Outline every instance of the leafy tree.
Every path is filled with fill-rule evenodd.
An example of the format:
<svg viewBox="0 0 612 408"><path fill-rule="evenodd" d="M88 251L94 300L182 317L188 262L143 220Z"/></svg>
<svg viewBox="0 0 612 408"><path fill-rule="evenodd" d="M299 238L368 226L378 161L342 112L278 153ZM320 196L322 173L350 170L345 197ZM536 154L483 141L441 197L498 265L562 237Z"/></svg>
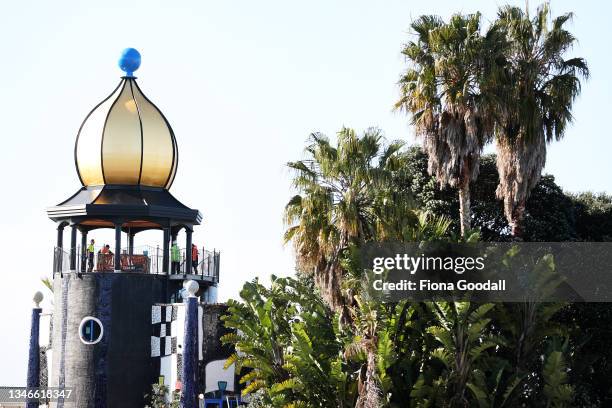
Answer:
<svg viewBox="0 0 612 408"><path fill-rule="evenodd" d="M539 7L534 17L517 7L505 6L499 10L497 19L491 29L503 33L505 39L503 68L504 76L495 86L486 90L495 93L498 104L496 116L497 165L500 177L497 196L504 201L504 211L510 225L513 237L523 238L525 206L527 198L540 179L546 158L546 144L563 137L568 123L572 120L571 107L581 88L581 79L589 76L586 60L575 57L566 59L565 54L576 42L575 37L565 29L566 23L571 20L573 14L569 13L550 20L548 4Z"/></svg>
<svg viewBox="0 0 612 408"><path fill-rule="evenodd" d="M569 241L609 241L612 228L612 197L608 195L587 193L575 194L566 193L556 184L553 175L543 175L527 199L524 216L524 241L556 242ZM396 173L394 183L409 191L416 205L432 214L452 220L457 220L459 204L456 195L456 189L448 186L440 189L435 179L427 173L427 156L419 146L412 146L403 153L401 158L404 168ZM504 215L503 205L495 199L495 192L499 179L497 171L495 155L484 155L481 159L479 180L471 186L472 202L473 226L479 229L482 239L486 241L507 241L511 239L510 227ZM457 222L453 221L449 228L454 231L458 230Z"/></svg>
<svg viewBox="0 0 612 408"><path fill-rule="evenodd" d="M576 236L581 240L599 242L612 240L612 196L604 194L595 194L587 192L570 196L574 204L574 215Z"/></svg>
<svg viewBox="0 0 612 408"><path fill-rule="evenodd" d="M574 387L574 406L587 407L606 407L612 405L612 350L609 343L609 339L612 332L612 306L608 303L575 303L562 310L554 319L567 329L569 344L569 357L566 362L571 368L569 375L569 381Z"/></svg>

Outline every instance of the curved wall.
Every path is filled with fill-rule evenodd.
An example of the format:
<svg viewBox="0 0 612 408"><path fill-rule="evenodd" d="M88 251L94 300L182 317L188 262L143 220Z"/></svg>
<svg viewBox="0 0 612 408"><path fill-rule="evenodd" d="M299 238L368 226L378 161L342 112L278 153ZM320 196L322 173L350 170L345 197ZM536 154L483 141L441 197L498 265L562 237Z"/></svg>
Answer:
<svg viewBox="0 0 612 408"><path fill-rule="evenodd" d="M162 275L147 275L132 273L89 273L79 277L71 273L61 278L57 275L54 281L53 367L49 386L74 388L74 397L69 401L57 401L52 407L104 408L108 407L121 408L144 407L144 394L150 393L152 384L157 382L160 368L155 366L151 358L151 308L153 304L166 301L167 278ZM78 331L81 320L87 316L97 317L103 324L104 333L99 343L87 345L80 340Z"/></svg>

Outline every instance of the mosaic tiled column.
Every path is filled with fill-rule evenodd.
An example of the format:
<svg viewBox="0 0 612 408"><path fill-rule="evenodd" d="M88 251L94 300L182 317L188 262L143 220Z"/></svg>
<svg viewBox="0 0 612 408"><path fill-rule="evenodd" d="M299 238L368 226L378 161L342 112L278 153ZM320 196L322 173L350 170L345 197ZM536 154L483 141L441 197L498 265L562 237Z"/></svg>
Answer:
<svg viewBox="0 0 612 408"><path fill-rule="evenodd" d="M198 343L198 300L195 294L199 288L198 282L192 281L188 281L185 285L185 291L188 296L185 302L186 313L185 314L185 323L183 347L182 384L181 405L182 408L197 408L197 375L198 353L197 347Z"/></svg>
<svg viewBox="0 0 612 408"><path fill-rule="evenodd" d="M29 351L27 377L27 387L28 389L40 387L40 349L39 342L40 316L42 309L38 305L42 299L42 295L39 291L35 297L36 307L32 309L31 325L31 329L29 345ZM38 408L39 404L38 400L29 400L26 404L26 408Z"/></svg>

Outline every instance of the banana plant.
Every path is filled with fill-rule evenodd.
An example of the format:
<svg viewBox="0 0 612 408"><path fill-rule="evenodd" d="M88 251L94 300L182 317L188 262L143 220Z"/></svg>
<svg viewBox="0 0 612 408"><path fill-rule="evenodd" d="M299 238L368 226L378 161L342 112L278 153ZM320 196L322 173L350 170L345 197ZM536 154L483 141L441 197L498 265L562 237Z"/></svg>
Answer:
<svg viewBox="0 0 612 408"><path fill-rule="evenodd" d="M496 305L489 303L479 305L468 302L428 302L427 304L437 322L425 330L439 342L439 347L432 351L431 356L441 362L447 370L449 406L465 406L469 405L468 391L479 393L486 391L480 389L474 381L474 369L479 360L486 356L487 352L503 344L502 338L491 335L487 329L492 319L487 315Z"/></svg>
<svg viewBox="0 0 612 408"><path fill-rule="evenodd" d="M559 336L551 339L547 346L547 350L542 371L542 377L544 382L543 393L546 403L545 408L564 408L572 406L572 402L574 389L569 383L568 370L565 354L567 353L569 342L568 338L562 339Z"/></svg>
<svg viewBox="0 0 612 408"><path fill-rule="evenodd" d="M340 353L340 344L333 329L333 315L321 298L311 287L293 278L278 278L272 275L272 283L269 289L262 285L256 280L245 284L240 294L242 302L230 300L228 312L223 318L225 326L233 331L221 338L222 342L235 348L235 352L226 362L226 367L236 363L236 372L241 376L240 383L244 385L242 395L257 394L264 404L273 407L348 407L349 396L337 391L345 390L347 380Z"/></svg>

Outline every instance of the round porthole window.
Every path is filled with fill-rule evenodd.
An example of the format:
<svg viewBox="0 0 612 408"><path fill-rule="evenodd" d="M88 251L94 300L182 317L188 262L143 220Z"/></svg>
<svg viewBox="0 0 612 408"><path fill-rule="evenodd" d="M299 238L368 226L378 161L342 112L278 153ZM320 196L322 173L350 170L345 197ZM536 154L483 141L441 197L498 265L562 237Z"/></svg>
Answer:
<svg viewBox="0 0 612 408"><path fill-rule="evenodd" d="M81 341L85 344L94 344L98 343L101 339L103 335L103 326L100 320L94 317L89 317L84 318L81 322L79 328L79 336Z"/></svg>

